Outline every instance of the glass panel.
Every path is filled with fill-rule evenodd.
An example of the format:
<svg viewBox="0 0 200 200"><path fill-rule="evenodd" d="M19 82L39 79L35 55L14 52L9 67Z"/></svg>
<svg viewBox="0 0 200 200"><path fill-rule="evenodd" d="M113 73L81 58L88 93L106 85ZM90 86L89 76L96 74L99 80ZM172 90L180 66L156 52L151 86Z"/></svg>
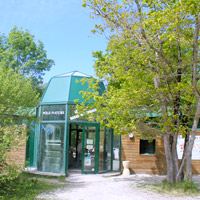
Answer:
<svg viewBox="0 0 200 200"><path fill-rule="evenodd" d="M113 170L116 171L120 171L120 135L113 135Z"/></svg>
<svg viewBox="0 0 200 200"><path fill-rule="evenodd" d="M69 161L68 166L69 164L68 168L74 168L75 166L77 155L76 149L77 143L77 131L75 130L70 130L69 147L69 156L68 163Z"/></svg>
<svg viewBox="0 0 200 200"><path fill-rule="evenodd" d="M47 87L47 89L45 93L44 94L43 99L42 97L41 102L45 102L43 103L50 102L64 102L68 101L69 97L69 91L71 83L71 77L69 76L67 77L53 77L49 83Z"/></svg>
<svg viewBox="0 0 200 200"><path fill-rule="evenodd" d="M40 148L39 169L40 171L56 173L61 173L64 171L63 168L64 167L63 163L64 139L64 123L60 124L41 124Z"/></svg>
<svg viewBox="0 0 200 200"><path fill-rule="evenodd" d="M85 126L85 130L84 143L84 156L83 171L86 172L86 171L93 172L95 171L95 145L96 131L96 127L94 126Z"/></svg>
<svg viewBox="0 0 200 200"><path fill-rule="evenodd" d="M111 170L111 135L109 131L105 131L107 130L105 128L101 128L100 130L100 134L99 149L99 170L100 172L105 171Z"/></svg>
<svg viewBox="0 0 200 200"><path fill-rule="evenodd" d="M82 145L82 131L83 127L82 125L74 124L70 124L69 141L69 157L68 162L69 160L69 166L68 164L69 169L76 168L81 169L81 163Z"/></svg>
<svg viewBox="0 0 200 200"><path fill-rule="evenodd" d="M84 114L78 115L78 112L76 108L76 105L69 105L68 108L68 120L73 121L91 121L95 122L97 120L93 119L89 119L89 120L84 116L82 115ZM90 113L96 112L96 109L92 109L85 112L89 114Z"/></svg>
<svg viewBox="0 0 200 200"><path fill-rule="evenodd" d="M63 105L44 105L46 106L42 106L41 111L41 117L43 121L48 121L61 120L65 120L65 107L67 106Z"/></svg>
<svg viewBox="0 0 200 200"><path fill-rule="evenodd" d="M88 121L86 118L86 117L76 114L79 112L76 110L76 105L69 105L68 108L68 114L69 112L68 116L68 120L73 121Z"/></svg>
<svg viewBox="0 0 200 200"><path fill-rule="evenodd" d="M107 129L106 130L106 145L105 150L107 153L107 170L111 170L111 131Z"/></svg>

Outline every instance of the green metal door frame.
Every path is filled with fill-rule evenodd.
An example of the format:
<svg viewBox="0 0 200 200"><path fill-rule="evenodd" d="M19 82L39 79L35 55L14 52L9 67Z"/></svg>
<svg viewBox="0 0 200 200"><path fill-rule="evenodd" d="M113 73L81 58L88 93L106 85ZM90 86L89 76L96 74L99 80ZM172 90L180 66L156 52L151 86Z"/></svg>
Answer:
<svg viewBox="0 0 200 200"><path fill-rule="evenodd" d="M95 135L95 165L94 163L95 167L95 170L93 171L84 171L84 158L85 158L84 156L85 152L84 148L83 148L82 152L81 173L84 174L93 174L98 173L99 169L99 138L100 134L99 133L99 129L100 125L97 123L85 123L87 124L83 124L83 131L82 148L83 146L84 147L85 139L85 128L88 127L95 127L96 130Z"/></svg>
<svg viewBox="0 0 200 200"><path fill-rule="evenodd" d="M98 144L96 145L95 146L95 170L90 172L89 171L85 171L83 170L84 168L84 148L81 149L83 149L81 157L83 162L81 162L81 173L83 174L94 173L98 173L99 169L99 139L100 135L99 130L100 124L96 122L89 122L71 121L67 121L66 126L67 135L66 142L66 149L65 151L66 155L66 159L65 164L66 162L65 171L67 176L68 172L68 161L69 157L68 156L69 142L69 138L70 124L78 124L83 126L82 147L84 147L85 131L85 127L95 127L96 129L95 144Z"/></svg>

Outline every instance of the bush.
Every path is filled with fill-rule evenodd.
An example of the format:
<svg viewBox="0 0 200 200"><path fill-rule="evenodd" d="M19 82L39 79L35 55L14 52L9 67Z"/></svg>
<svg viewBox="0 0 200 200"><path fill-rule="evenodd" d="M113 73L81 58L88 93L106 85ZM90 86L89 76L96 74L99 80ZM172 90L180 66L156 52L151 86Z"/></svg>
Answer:
<svg viewBox="0 0 200 200"><path fill-rule="evenodd" d="M1 187L0 194L0 200L6 200L10 199L15 200L23 200L32 199L42 192L50 189L57 188L57 186L50 184L45 183L44 181L40 181L36 179L27 179L27 177L21 176L21 175L11 180L7 180L0 184L0 189Z"/></svg>

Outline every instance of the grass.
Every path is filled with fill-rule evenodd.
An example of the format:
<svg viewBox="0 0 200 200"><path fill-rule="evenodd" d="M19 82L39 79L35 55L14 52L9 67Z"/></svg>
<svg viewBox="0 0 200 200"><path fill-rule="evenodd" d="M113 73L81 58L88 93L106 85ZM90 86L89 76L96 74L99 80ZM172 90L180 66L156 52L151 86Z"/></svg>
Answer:
<svg viewBox="0 0 200 200"><path fill-rule="evenodd" d="M161 194L165 194L171 196L195 196L200 195L200 191L199 187L196 183L192 182L190 182L186 180L182 182L174 183L170 183L165 180L164 180L162 184L156 184L146 187L150 187L151 191L156 192Z"/></svg>
<svg viewBox="0 0 200 200"><path fill-rule="evenodd" d="M39 194L46 191L58 188L61 185L51 184L44 181L39 180L38 177L33 175L23 173L15 179L11 181L8 181L4 184L0 186L0 200L6 200L10 199L15 200L22 200L33 199Z"/></svg>

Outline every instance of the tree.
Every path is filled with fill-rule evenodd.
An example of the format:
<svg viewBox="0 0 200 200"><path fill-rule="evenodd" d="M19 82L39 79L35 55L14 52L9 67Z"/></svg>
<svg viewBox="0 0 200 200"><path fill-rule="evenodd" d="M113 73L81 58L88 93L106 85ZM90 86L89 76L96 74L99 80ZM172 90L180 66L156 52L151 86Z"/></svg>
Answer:
<svg viewBox="0 0 200 200"><path fill-rule="evenodd" d="M36 91L32 89L31 81L26 78L18 73L17 73L12 69L6 69L2 62L0 64L0 150L1 148L0 155L0 186L2 189L5 187L8 180L11 180L17 176L17 172L20 166L17 166L13 163L9 163L9 155L8 153L14 146L17 147L21 145L22 140L24 141L26 137L26 129L16 124L24 119L29 120L33 115L33 109L39 101L39 96Z"/></svg>
<svg viewBox="0 0 200 200"><path fill-rule="evenodd" d="M96 16L102 19L102 24L95 25L96 29L92 31L103 33L108 27L112 33L107 50L104 56L101 51L94 54L97 59L95 65L96 75L99 79L107 82L107 89L103 96L98 96L98 83L94 84L94 80L91 80L91 86L95 92L83 94L88 99L93 99L93 107L97 107L97 119L109 127L113 128L115 132L125 133L136 130L140 136L150 135L163 137L167 166L167 180L170 182L182 181L185 176L191 178L192 174L191 169L191 156L200 114L199 60L199 52L200 2L192 0L165 0L161 1L149 0L125 0L121 1L113 0L83 0L83 7L88 6L92 11L92 16ZM184 155L179 166L176 148L178 135L181 131L185 139ZM150 116L152 112L157 115L156 120ZM187 127L192 121L192 131ZM186 163L186 174L184 177L184 169Z"/></svg>
<svg viewBox="0 0 200 200"><path fill-rule="evenodd" d="M32 82L33 88L37 88L39 92L40 92L43 79L44 72L50 70L50 69L54 63L54 61L50 59L47 58L46 51L44 50L44 46L42 42L40 41L39 40L36 44L34 36L29 33L28 31L24 31L15 27L10 32L8 36L8 37L2 35L0 39L0 62L4 62L4 66L8 69L11 68L15 70L17 72L32 80Z"/></svg>

